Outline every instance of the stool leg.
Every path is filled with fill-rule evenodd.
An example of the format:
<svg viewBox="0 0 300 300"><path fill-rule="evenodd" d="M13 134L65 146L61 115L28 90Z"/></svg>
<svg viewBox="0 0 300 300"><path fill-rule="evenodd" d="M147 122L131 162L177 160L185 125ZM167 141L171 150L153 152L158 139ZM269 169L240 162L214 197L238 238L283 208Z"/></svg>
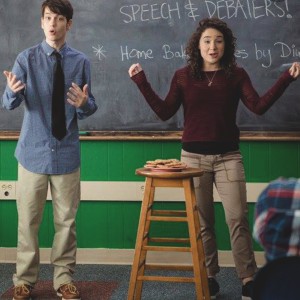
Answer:
<svg viewBox="0 0 300 300"><path fill-rule="evenodd" d="M147 221L147 217L151 212L153 202L154 198L154 188L152 187L152 183L153 179L147 177L145 186L144 195L141 208L140 217L138 228L134 257L131 273L127 300L138 300L141 298L142 286L143 282L137 279L138 277L144 274L145 265L146 261L146 251L141 249L147 242L149 238L144 236L149 233L150 221Z"/></svg>
<svg viewBox="0 0 300 300"><path fill-rule="evenodd" d="M152 210L154 198L154 192L155 188L151 186L150 191L150 195L148 208L147 213L145 226L142 244L142 248L139 262L138 278L144 275L146 260L147 251L145 249L144 251L144 246L148 245L150 226L150 220L149 218L152 214ZM141 299L143 281L138 279L136 283L136 286L135 299Z"/></svg>
<svg viewBox="0 0 300 300"><path fill-rule="evenodd" d="M183 184L185 196L186 208L191 247L193 263L195 284L196 288L197 300L207 299L211 300L208 287L208 282L206 269L205 262L205 256L202 241L200 230L200 223L199 216L196 204L196 200L192 177L187 179L183 179Z"/></svg>

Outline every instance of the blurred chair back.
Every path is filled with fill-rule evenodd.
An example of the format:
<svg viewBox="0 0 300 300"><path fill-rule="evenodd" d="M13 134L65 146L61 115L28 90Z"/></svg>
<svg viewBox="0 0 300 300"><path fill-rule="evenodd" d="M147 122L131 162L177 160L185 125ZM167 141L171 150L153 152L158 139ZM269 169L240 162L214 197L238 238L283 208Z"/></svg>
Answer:
<svg viewBox="0 0 300 300"><path fill-rule="evenodd" d="M287 257L279 258L269 262L258 271L254 279L254 289L253 300L300 300L300 256L291 256Z"/></svg>

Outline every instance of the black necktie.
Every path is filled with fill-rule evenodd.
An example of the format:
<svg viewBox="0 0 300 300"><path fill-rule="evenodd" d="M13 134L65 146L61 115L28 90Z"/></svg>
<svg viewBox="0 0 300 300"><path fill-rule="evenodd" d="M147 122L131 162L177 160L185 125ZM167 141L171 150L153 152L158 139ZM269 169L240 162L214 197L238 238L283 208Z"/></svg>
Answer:
<svg viewBox="0 0 300 300"><path fill-rule="evenodd" d="M59 140L63 139L66 134L65 106L64 91L64 75L61 64L61 55L57 52L55 52L56 62L56 66L54 74L53 94L52 97L52 133L55 138Z"/></svg>

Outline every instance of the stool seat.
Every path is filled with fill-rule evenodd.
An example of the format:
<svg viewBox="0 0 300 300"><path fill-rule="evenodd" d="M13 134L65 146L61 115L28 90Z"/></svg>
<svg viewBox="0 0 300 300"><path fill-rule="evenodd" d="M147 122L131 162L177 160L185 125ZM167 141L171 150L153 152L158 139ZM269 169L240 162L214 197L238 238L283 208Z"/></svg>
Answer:
<svg viewBox="0 0 300 300"><path fill-rule="evenodd" d="M141 299L143 282L148 281L185 282L190 282L195 284L197 300L204 299L210 299L204 253L200 230L200 223L198 209L196 205L196 201L193 181L193 177L198 177L202 175L203 171L197 168L187 168L180 171L173 171L169 172L163 171L153 171L144 168L136 169L136 175L142 176L146 177L144 194L141 208L139 224L137 234L134 258L131 273L127 300ZM157 210L153 209L154 196L156 187L180 187L184 189L185 201L185 210ZM157 264L151 264L147 263L147 251L161 251L190 252L192 257L192 266ZM188 226L189 238L150 237L150 225L152 221L167 222L186 222ZM193 271L193 277L190 277L145 275L145 270L170 270ZM178 246L150 245L149 242L162 243L179 243L189 244L189 246Z"/></svg>
<svg viewBox="0 0 300 300"><path fill-rule="evenodd" d="M154 178L165 178L178 179L194 177L198 177L202 175L203 171L201 169L197 168L188 168L184 169L181 171L172 171L168 172L164 171L162 172L156 171L152 171L148 169L144 168L141 168L136 170L136 175L137 175Z"/></svg>

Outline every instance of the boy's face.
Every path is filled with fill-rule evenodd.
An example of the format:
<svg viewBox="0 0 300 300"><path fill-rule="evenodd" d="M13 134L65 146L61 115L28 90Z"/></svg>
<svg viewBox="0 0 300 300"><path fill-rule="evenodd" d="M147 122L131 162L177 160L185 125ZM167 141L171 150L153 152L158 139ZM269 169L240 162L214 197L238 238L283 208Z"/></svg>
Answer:
<svg viewBox="0 0 300 300"><path fill-rule="evenodd" d="M46 38L46 42L51 46L61 46L64 44L66 37L67 32L70 28L72 24L72 20L67 21L66 17L52 12L47 6L44 11L44 15L41 19L41 26L44 31L45 36Z"/></svg>

